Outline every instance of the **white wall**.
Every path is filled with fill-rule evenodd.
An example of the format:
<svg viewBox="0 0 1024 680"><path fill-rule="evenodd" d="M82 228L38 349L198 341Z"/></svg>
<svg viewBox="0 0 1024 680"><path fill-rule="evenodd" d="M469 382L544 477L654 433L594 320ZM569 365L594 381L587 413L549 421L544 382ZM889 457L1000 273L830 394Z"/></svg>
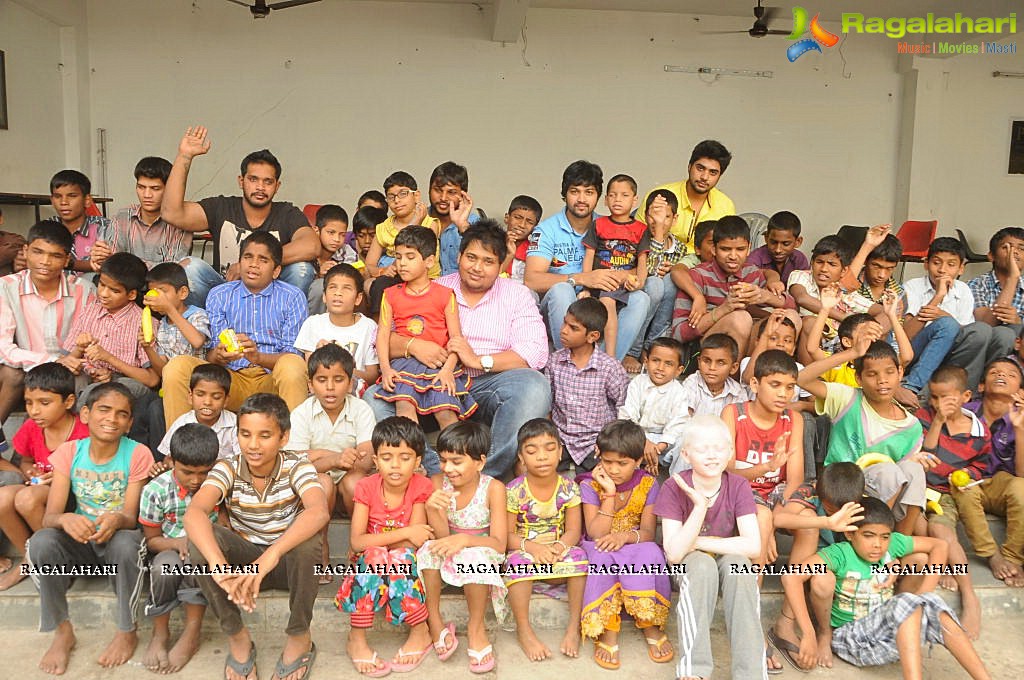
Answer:
<svg viewBox="0 0 1024 680"><path fill-rule="evenodd" d="M940 218L940 228L1013 223L1020 178L1005 177L1006 131L1024 83L986 77L993 67L1024 71L1024 54L998 59L961 56L926 68L950 74L930 78L926 86L948 88L941 110L916 111L910 120L920 161L910 175L897 171L905 83L910 82L897 66L895 41L883 37L849 36L841 47L787 62L783 37L752 39L745 35L704 35L702 31L736 29L738 18L531 8L527 18L526 44L491 43L487 16L473 5L332 0L276 13L268 20L252 21L245 9L220 0L88 0L88 100L77 114L84 156L99 177L87 147L97 128L107 128L110 192L120 204L133 199L131 170L139 157L155 153L172 159L182 131L194 121L211 127L214 149L193 165L189 197L235 192L238 160L249 151L269 146L285 165L280 198L298 203L335 201L350 208L357 195L401 167L424 183L435 164L451 158L470 167L473 198L491 214L500 216L513 194L532 193L549 213L559 208L559 175L568 162L583 157L600 163L607 173L630 172L645 187L680 178L691 146L702 138L719 138L734 152L735 161L720 185L743 211L793 210L803 218L809 242L844 223L867 224L896 219L906 204L913 218L925 209ZM53 120L21 138L33 151L33 187L60 164ZM771 70L775 78L712 77L662 71L665 64ZM0 171L0 187L13 184L12 170ZM21 12L15 23L39 21ZM10 157L0 140L0 165Z"/></svg>
<svg viewBox="0 0 1024 680"><path fill-rule="evenodd" d="M253 148L270 147L284 163L282 198L296 203L337 201L349 207L363 190L378 187L388 172L403 167L424 183L434 165L450 158L469 166L473 197L492 214L500 215L514 193L534 193L549 212L557 209L560 174L567 163L582 157L600 163L607 173L630 172L646 187L681 177L691 146L705 137L719 138L737 157L721 185L742 210L792 209L802 216L810 233L822 234L845 222L864 223L889 219L893 209L894 153L901 79L895 68L895 49L879 50L880 40L854 40L844 48L847 77L838 51L805 57L792 65L784 58L785 40L701 35L698 30L733 29L737 20L667 14L530 9L526 46L490 43L485 16L475 6L331 1L281 12L264 21L252 21L243 9L224 2L201 2L195 12L185 0L150 3L142 14L131 0L88 2L92 76L92 126L109 130L111 192L121 201L131 199L131 170L138 157L152 153L173 157L180 134L191 121L211 127L214 150L192 166L191 197L234 191L238 160ZM724 78L709 84L696 75L663 72L665 63L774 70L774 79Z"/></svg>

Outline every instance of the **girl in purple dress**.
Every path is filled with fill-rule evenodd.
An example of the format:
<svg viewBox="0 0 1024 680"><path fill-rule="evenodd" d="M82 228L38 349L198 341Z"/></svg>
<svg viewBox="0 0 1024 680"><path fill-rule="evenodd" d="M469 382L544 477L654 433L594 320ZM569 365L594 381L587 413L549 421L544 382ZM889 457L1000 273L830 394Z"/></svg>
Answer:
<svg viewBox="0 0 1024 680"><path fill-rule="evenodd" d="M579 478L583 507L585 535L581 545L587 553L590 569L585 588L581 624L582 635L595 640L594 661L603 668L616 671L620 665L618 642L623 607L646 638L649 656L655 663L666 663L674 659L674 651L664 632L670 604L671 588L664 555L655 539L656 519L653 510L658 491L658 484L654 476L637 468L644 455L646 440L643 428L628 420L616 420L605 426L598 435L597 444L600 461L593 471Z"/></svg>

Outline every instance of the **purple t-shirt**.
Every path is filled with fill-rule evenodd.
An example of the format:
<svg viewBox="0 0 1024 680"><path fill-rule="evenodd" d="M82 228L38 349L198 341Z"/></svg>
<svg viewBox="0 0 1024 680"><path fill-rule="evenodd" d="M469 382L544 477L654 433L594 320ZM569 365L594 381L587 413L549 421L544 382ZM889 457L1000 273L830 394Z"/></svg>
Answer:
<svg viewBox="0 0 1024 680"><path fill-rule="evenodd" d="M800 270L810 270L810 264L807 257L800 250L794 250L784 265L780 276L781 280L784 284L788 282L789 276L793 271ZM771 254L766 246L761 246L749 254L746 263L754 265L761 269L775 269L775 265Z"/></svg>
<svg viewBox="0 0 1024 680"><path fill-rule="evenodd" d="M1016 475L1016 435L1015 430L1007 414L992 423L987 423L991 434L991 450L987 474L990 477L1001 471L1005 471L1012 475ZM985 423L982 400L976 400L966 404L965 408L973 412Z"/></svg>
<svg viewBox="0 0 1024 680"><path fill-rule="evenodd" d="M739 517L756 514L756 507L749 482L739 475L724 472L719 495L714 504L707 510L704 523L697 535L724 538L735 537L739 535L736 521ZM655 515L684 523L693 509L693 502L670 477L661 487L654 509ZM692 486L692 469L681 473L683 480Z"/></svg>

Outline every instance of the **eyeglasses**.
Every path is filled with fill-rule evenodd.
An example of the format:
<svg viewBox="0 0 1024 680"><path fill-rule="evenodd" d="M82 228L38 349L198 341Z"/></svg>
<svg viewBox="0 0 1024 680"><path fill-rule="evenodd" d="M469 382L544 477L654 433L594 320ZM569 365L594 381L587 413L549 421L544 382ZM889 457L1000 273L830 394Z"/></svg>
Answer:
<svg viewBox="0 0 1024 680"><path fill-rule="evenodd" d="M404 189L399 192L395 194L388 194L385 198L387 203L393 204L400 200L402 200L409 196L413 191L409 189Z"/></svg>

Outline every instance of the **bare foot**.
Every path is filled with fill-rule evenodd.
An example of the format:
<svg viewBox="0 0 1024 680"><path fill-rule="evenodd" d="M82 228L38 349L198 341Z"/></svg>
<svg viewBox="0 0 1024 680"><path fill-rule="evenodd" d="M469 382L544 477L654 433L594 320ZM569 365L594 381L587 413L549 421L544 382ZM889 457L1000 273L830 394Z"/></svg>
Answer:
<svg viewBox="0 0 1024 680"><path fill-rule="evenodd" d="M626 372L632 375L638 374L641 370L642 366L640 362L637 358L628 355L623 359L622 364Z"/></svg>
<svg viewBox="0 0 1024 680"><path fill-rule="evenodd" d="M1015 565L1008 560L998 551L988 558L989 567L994 577L1000 580L1005 580L1012 577L1020 576L1020 573Z"/></svg>
<svg viewBox="0 0 1024 680"><path fill-rule="evenodd" d="M960 621L969 639L973 640L977 640L980 634L981 624L981 614L980 603L976 595L968 590L963 590L961 599L962 609Z"/></svg>
<svg viewBox="0 0 1024 680"><path fill-rule="evenodd" d="M1007 561L1016 571L1016 575L1005 578L1004 583L1008 586L1017 588L1024 587L1024 567L1021 565Z"/></svg>
<svg viewBox="0 0 1024 680"><path fill-rule="evenodd" d="M818 646L818 666L826 668L833 668L833 654L831 648L831 640L819 639Z"/></svg>
<svg viewBox="0 0 1024 680"><path fill-rule="evenodd" d="M136 631L132 631L128 632L118 631L107 647L97 660L100 666L108 668L124 664L133 656L138 640Z"/></svg>
<svg viewBox="0 0 1024 680"><path fill-rule="evenodd" d="M938 586L943 589L952 592L959 592L959 587L955 579L952 575L944 575L939 578Z"/></svg>
<svg viewBox="0 0 1024 680"><path fill-rule="evenodd" d="M520 646L528 658L532 661L541 661L550 658L552 654L549 648L538 639L532 629L522 630L517 630L517 638Z"/></svg>
<svg viewBox="0 0 1024 680"><path fill-rule="evenodd" d="M54 638L50 647L40 661L39 668L44 672L55 675L60 675L66 672L71 652L75 648L76 640L73 629L68 620L59 625L54 634Z"/></svg>
<svg viewBox="0 0 1024 680"><path fill-rule="evenodd" d="M201 639L201 625L195 625L193 626L187 626L168 654L169 667L167 672L172 673L181 670L189 661L199 648Z"/></svg>
<svg viewBox="0 0 1024 680"><path fill-rule="evenodd" d="M14 566L11 559L4 556L0 556L0 573L5 572L10 569Z"/></svg>
<svg viewBox="0 0 1024 680"><path fill-rule="evenodd" d="M166 630L158 630L155 628L149 644L144 654L142 662L143 666L152 672L157 673L163 673L167 672L170 665L167 650L168 634Z"/></svg>
<svg viewBox="0 0 1024 680"><path fill-rule="evenodd" d="M22 563L22 559L18 559L17 563L13 565L5 572L0 577L0 591L7 590L20 582L28 576L22 575L20 567Z"/></svg>
<svg viewBox="0 0 1024 680"><path fill-rule="evenodd" d="M581 639L578 623L567 630L560 647L560 653L571 658L578 658Z"/></svg>
<svg viewBox="0 0 1024 680"><path fill-rule="evenodd" d="M765 661L767 670L782 670L782 663L774 653L774 651L772 647L766 644L765 651Z"/></svg>

